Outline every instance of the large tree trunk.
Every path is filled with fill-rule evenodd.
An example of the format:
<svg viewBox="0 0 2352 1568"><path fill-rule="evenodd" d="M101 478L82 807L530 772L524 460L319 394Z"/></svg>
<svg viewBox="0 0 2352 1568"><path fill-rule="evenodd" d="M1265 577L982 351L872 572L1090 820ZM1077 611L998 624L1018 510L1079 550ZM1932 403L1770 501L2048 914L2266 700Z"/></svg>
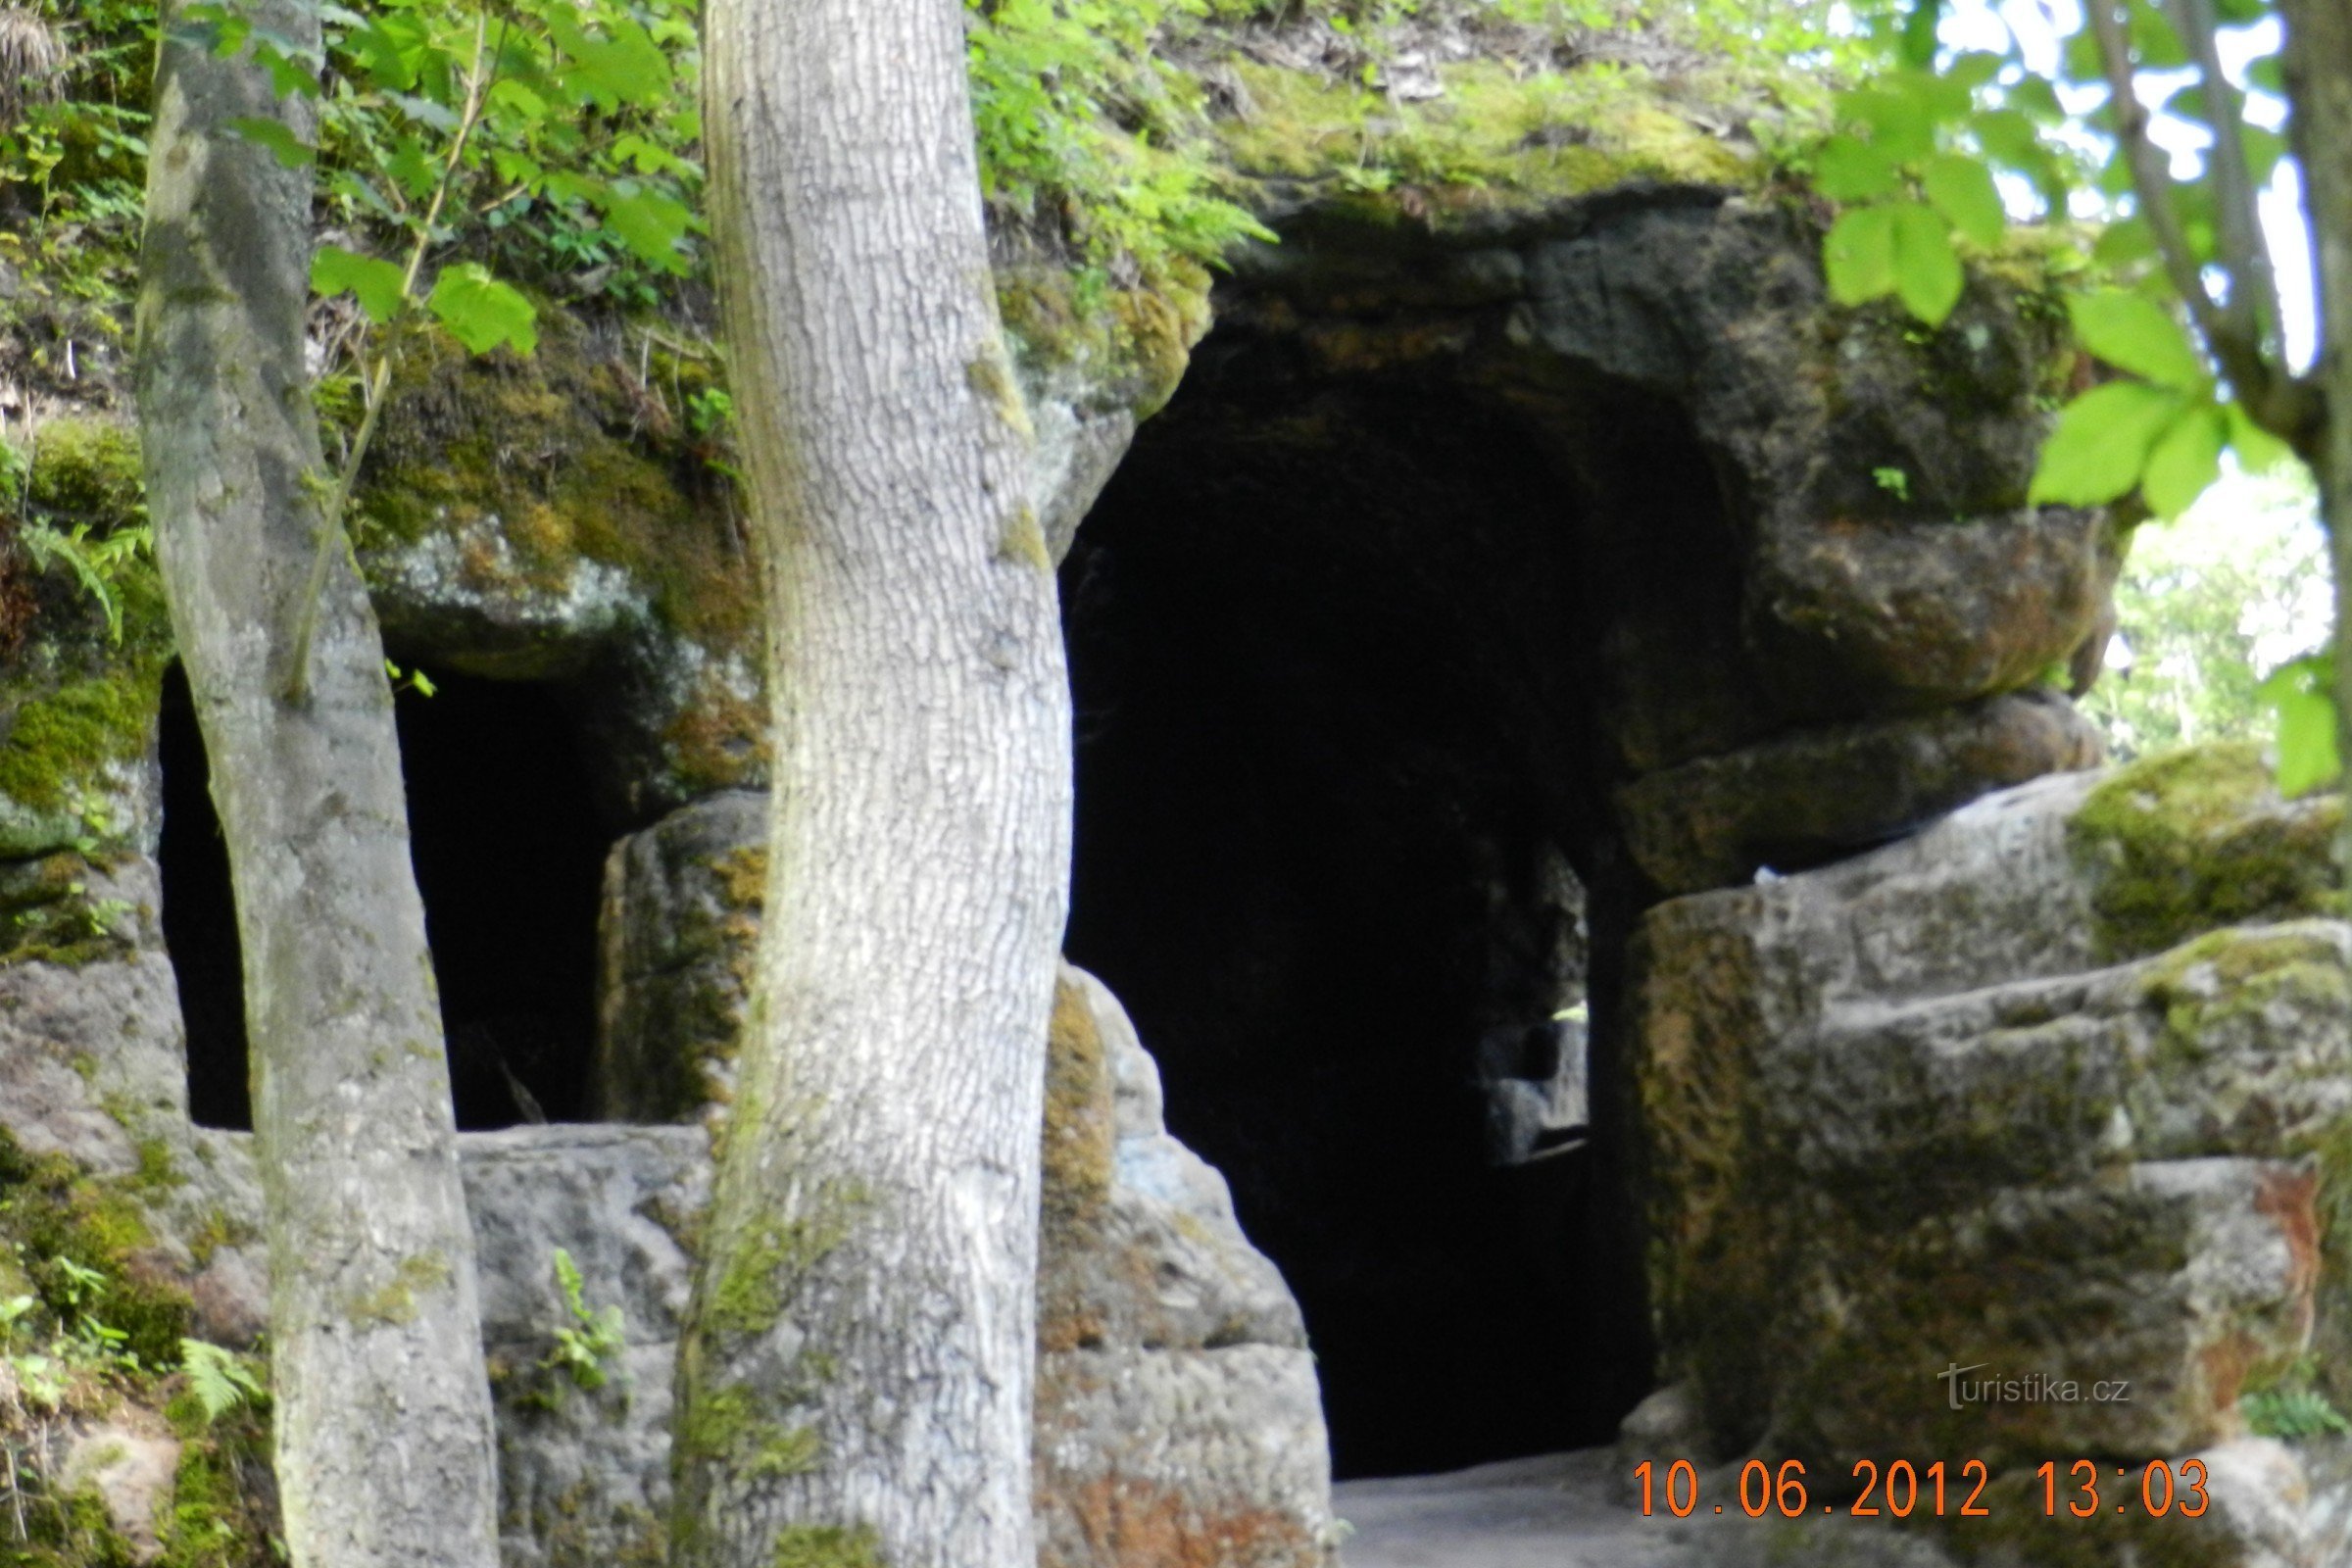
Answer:
<svg viewBox="0 0 2352 1568"><path fill-rule="evenodd" d="M2352 145L2352 13L2343 0L2281 0L2289 30L2284 50L2295 135L2318 260L2321 360L2316 371L2328 412L2316 466L2323 517L2328 523L2338 606L2334 637L2339 756L2352 762L2352 642L2344 610L2352 605L2352 346L2344 335L2352 329L2352 171L2343 151ZM2352 823L2338 857L2352 867Z"/></svg>
<svg viewBox="0 0 2352 1568"><path fill-rule="evenodd" d="M318 495L322 463L305 376L303 330L311 246L311 177L227 128L239 117L282 119L310 139L307 106L273 98L267 74L183 41L166 41L159 70L139 317L138 392L150 506L175 633L196 703L234 875L253 1062L255 1122L270 1232L276 1460L288 1545L297 1568L495 1568L495 1451L479 1330L471 1233L459 1179L449 1083L420 902L413 879L392 704L373 612L347 558L339 555L319 612L309 699L289 705L286 645L321 523ZM317 11L298 0L262 0L240 9L259 27L316 43Z"/></svg>
<svg viewBox="0 0 2352 1568"><path fill-rule="evenodd" d="M1070 774L1067 695L1052 567L1023 485L1026 419L1004 356L985 248L956 0L711 0L706 41L711 217L752 500L769 578L776 752L769 888L754 1037L747 1042L680 1368L676 1562L683 1568L887 1562L893 1568L1033 1568L1029 1446L1044 1045L1066 898Z"/></svg>

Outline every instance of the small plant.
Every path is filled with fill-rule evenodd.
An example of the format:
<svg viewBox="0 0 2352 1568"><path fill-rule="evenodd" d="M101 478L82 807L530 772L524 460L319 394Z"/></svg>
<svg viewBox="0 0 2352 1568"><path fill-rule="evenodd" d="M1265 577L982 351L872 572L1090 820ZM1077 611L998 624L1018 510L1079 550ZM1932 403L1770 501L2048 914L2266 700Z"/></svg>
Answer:
<svg viewBox="0 0 2352 1568"><path fill-rule="evenodd" d="M1911 499L1910 479L1905 469L1893 466L1884 466L1873 469L1873 479L1880 489L1892 495L1900 502L1908 504Z"/></svg>
<svg viewBox="0 0 2352 1568"><path fill-rule="evenodd" d="M540 1364L546 1371L564 1373L578 1388L591 1391L604 1387L609 1380L609 1368L625 1347L623 1312L617 1304L593 1309L584 1298L584 1281L566 1249L554 1250L555 1274L570 1323L557 1330L554 1347Z"/></svg>
<svg viewBox="0 0 2352 1568"><path fill-rule="evenodd" d="M88 523L75 524L70 531L60 531L45 522L28 522L19 534L37 564L44 568L58 564L69 566L105 614L111 640L120 644L123 627L122 604L113 584L128 564L152 550L152 529L146 526L122 527L93 538Z"/></svg>
<svg viewBox="0 0 2352 1568"><path fill-rule="evenodd" d="M208 1427L242 1404L259 1405L268 1396L267 1386L247 1358L225 1348L201 1341L183 1338L180 1343L183 1374Z"/></svg>
<svg viewBox="0 0 2352 1568"><path fill-rule="evenodd" d="M734 412L731 398L725 390L711 386L690 394L686 401L687 422L694 436L707 439L724 437L732 423Z"/></svg>
<svg viewBox="0 0 2352 1568"><path fill-rule="evenodd" d="M413 690L422 697L429 699L437 694L437 685L419 668L404 669L396 662L388 659L384 662L385 671L395 693L405 690Z"/></svg>

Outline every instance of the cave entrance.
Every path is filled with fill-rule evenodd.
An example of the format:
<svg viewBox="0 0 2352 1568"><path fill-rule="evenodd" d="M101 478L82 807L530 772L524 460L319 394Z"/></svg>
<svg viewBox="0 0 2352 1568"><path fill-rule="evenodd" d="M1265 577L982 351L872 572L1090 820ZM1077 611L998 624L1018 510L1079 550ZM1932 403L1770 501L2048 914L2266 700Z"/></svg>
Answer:
<svg viewBox="0 0 2352 1568"><path fill-rule="evenodd" d="M1061 576L1077 705L1077 855L1069 955L1119 993L1163 1070L1171 1130L1226 1173L1250 1239L1277 1261L1300 1301L1320 1370L1339 1475L1426 1473L1609 1441L1651 1371L1624 1211L1577 1123L1588 994L1605 1017L1627 916L1604 821L1593 671L1607 667L1596 606L1641 572L1704 577L1683 523L1721 518L1710 471L1678 413L1609 388L1574 394L1597 438L1563 449L1557 406L1539 422L1509 399L1396 375L1308 379L1222 327L1204 343L1178 397L1147 427L1081 529ZM1638 495L1635 542L1594 516L1621 504Z"/></svg>
<svg viewBox="0 0 2352 1568"><path fill-rule="evenodd" d="M468 1132L526 1122L590 1120L602 871L611 834L598 812L575 730L555 686L432 673L433 696L403 688L397 708L415 867L439 985L458 1125ZM166 683L160 743L165 794L162 862L165 932L176 971L187 1031L191 1113L200 1125L243 1129L251 1125L241 981L227 856L209 794L206 761L184 676L175 665Z"/></svg>

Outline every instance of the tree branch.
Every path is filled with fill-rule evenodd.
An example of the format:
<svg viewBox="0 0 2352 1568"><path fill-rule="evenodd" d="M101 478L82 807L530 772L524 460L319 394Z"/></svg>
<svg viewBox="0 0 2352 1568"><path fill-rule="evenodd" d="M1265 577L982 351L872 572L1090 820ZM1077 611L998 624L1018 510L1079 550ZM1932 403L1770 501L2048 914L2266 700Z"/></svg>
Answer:
<svg viewBox="0 0 2352 1568"><path fill-rule="evenodd" d="M2151 231L2171 281L2185 303L2195 325L2243 407L2258 424L2305 451L2321 416L2322 401L2317 387L2293 376L2265 353L2259 315L2253 307L2255 283L2245 272L2233 272L2233 298L2243 311L2226 312L2205 284L2201 263L2189 244L2171 200L2170 169L2148 135L2149 113L2134 91L2130 43L2114 0L2094 0L2085 8L2097 41L2116 121L2116 134L2127 159L2141 213ZM2245 165L2239 144L2229 164L2243 188ZM2268 258L2255 225L2254 253ZM2210 0L2198 0L2211 18Z"/></svg>
<svg viewBox="0 0 2352 1568"><path fill-rule="evenodd" d="M2221 260L2232 282L2226 308L2236 331L2257 344L2276 347L2281 315L2277 283L2260 219L2235 100L2219 56L2214 0L2167 0L2172 21L2197 63L2215 141L2212 161L2220 214Z"/></svg>
<svg viewBox="0 0 2352 1568"><path fill-rule="evenodd" d="M308 698L310 657L335 545L346 537L343 521L362 466L368 454L388 388L392 355L388 347L380 352L366 383L363 418L341 472L325 502L318 548L305 586L294 629L286 702L299 705ZM399 304L403 314L414 303L420 270L433 243L435 227L461 170L469 139L480 119L497 65L489 50L488 10L478 11L474 60L468 75L466 101L444 167L422 219L415 226L416 237L403 275ZM501 24L502 52L506 25Z"/></svg>

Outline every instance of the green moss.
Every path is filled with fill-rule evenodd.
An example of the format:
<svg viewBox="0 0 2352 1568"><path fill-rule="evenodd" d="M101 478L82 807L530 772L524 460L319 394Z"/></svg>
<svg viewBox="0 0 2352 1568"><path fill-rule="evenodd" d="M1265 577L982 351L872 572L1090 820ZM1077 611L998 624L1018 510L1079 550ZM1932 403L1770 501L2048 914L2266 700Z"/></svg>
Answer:
<svg viewBox="0 0 2352 1568"><path fill-rule="evenodd" d="M159 1137L140 1140L137 1146L137 1169L134 1179L137 1185L150 1189L170 1187L176 1184L178 1178L172 1162L170 1146Z"/></svg>
<svg viewBox="0 0 2352 1568"><path fill-rule="evenodd" d="M844 1241L865 1203L857 1189L835 1183L819 1197L809 1213L785 1220L763 1220L732 1250L707 1309L706 1323L715 1335L749 1337L766 1333L783 1314L799 1280Z"/></svg>
<svg viewBox="0 0 2352 1568"><path fill-rule="evenodd" d="M771 1568L887 1568L876 1534L868 1527L796 1526L785 1529L777 1538Z"/></svg>
<svg viewBox="0 0 2352 1568"><path fill-rule="evenodd" d="M1081 370L1102 403L1131 409L1140 419L1157 412L1172 397L1188 366L1191 349L1207 330L1210 278L1205 269L1177 263L1160 275L1129 288L1113 289L1087 274L1045 266L1005 268L997 274L999 309L1013 348L1034 374L1071 368Z"/></svg>
<svg viewBox="0 0 2352 1568"><path fill-rule="evenodd" d="M774 1419L767 1406L791 1403L799 1391L787 1388L757 1391L738 1385L709 1391L694 1398L678 1428L677 1441L684 1455L726 1463L754 1478L782 1478L806 1474L815 1469L822 1452L822 1441L812 1426Z"/></svg>
<svg viewBox="0 0 2352 1568"><path fill-rule="evenodd" d="M381 432L357 503L357 535L365 552L447 531L466 541L473 525L494 521L509 547L504 559L474 536L461 551L460 572L483 589L564 591L582 561L617 567L648 596L662 622L712 648L754 650L760 629L760 582L724 496L728 481L710 465L709 443L681 426L666 394L592 342L586 328L566 312L543 310L541 346L529 361L473 357L436 328L415 331L401 348Z"/></svg>
<svg viewBox="0 0 2352 1568"><path fill-rule="evenodd" d="M114 668L72 681L47 694L31 698L19 709L0 747L0 792L38 811L77 808L92 796L109 792L112 786L103 776L107 768L129 763L144 756L159 707L164 659L133 657Z"/></svg>
<svg viewBox="0 0 2352 1568"><path fill-rule="evenodd" d="M1052 575L1054 565L1036 513L1026 501L1016 505L1007 515L996 551L997 559L1010 564L1023 565L1042 573Z"/></svg>
<svg viewBox="0 0 2352 1568"><path fill-rule="evenodd" d="M137 1203L118 1186L86 1174L63 1155L28 1156L5 1132L0 1132L0 1240L19 1248L30 1283L50 1312L63 1320L77 1313L123 1333L123 1348L151 1367L176 1364L179 1340L189 1332L191 1302L151 1254L153 1240ZM101 1281L87 1290L68 1274L63 1261L99 1272Z"/></svg>
<svg viewBox="0 0 2352 1568"><path fill-rule="evenodd" d="M2341 906L2331 848L2343 811L2340 798L2292 805L2279 801L2262 754L2249 744L2186 749L2134 762L2106 780L2087 798L2068 826L2070 848L2091 882L2097 945L2106 957L2122 957L2160 952L2223 924L2330 912Z"/></svg>
<svg viewBox="0 0 2352 1568"><path fill-rule="evenodd" d="M197 1410L193 1424L178 1427L183 1443L169 1510L159 1522L160 1568L242 1568L274 1562L270 1544L278 1527L273 1505L274 1488L269 1477L270 1434L267 1414L243 1406L216 1422L207 1422Z"/></svg>
<svg viewBox="0 0 2352 1568"><path fill-rule="evenodd" d="M2331 931L2298 923L2274 927L2235 927L2210 932L2164 956L2142 980L2142 995L2165 1019L2157 1049L2175 1060L2198 1061L2223 1049L2229 1024L2239 1019L2264 1017L2282 1007L2311 1018L2352 1014L2352 976Z"/></svg>
<svg viewBox="0 0 2352 1568"><path fill-rule="evenodd" d="M1050 1024L1046 1106L1043 1130L1043 1224L1049 1244L1073 1245L1104 1206L1111 1190L1116 1133L1109 1063L1093 1010L1082 985L1066 980L1057 986Z"/></svg>
<svg viewBox="0 0 2352 1568"><path fill-rule="evenodd" d="M136 430L123 422L92 416L69 416L48 420L38 428L28 496L35 507L68 522L88 522L102 529L135 523L145 515L141 458Z"/></svg>
<svg viewBox="0 0 2352 1568"><path fill-rule="evenodd" d="M991 410L1005 426L1028 439L1033 433L1027 408L1001 342L991 342L985 351L966 365L966 384Z"/></svg>
<svg viewBox="0 0 2352 1568"><path fill-rule="evenodd" d="M449 1263L437 1250L403 1258L389 1282L350 1302L349 1313L355 1323L406 1324L415 1321L417 1314L416 1295L439 1289L451 1278Z"/></svg>
<svg viewBox="0 0 2352 1568"><path fill-rule="evenodd" d="M39 961L75 967L94 960L125 958L133 950L132 910L121 902L92 896L93 863L78 853L65 852L34 859L0 862L0 964ZM95 1069L95 1062L77 1058L74 1065L87 1079Z"/></svg>
<svg viewBox="0 0 2352 1568"><path fill-rule="evenodd" d="M1637 180L1726 186L1761 185L1769 171L1680 113L1642 72L1591 66L1571 73L1523 70L1503 60L1470 60L1440 68L1441 96L1401 106L1355 81L1315 72L1243 61L1233 66L1250 97L1251 113L1219 123L1215 133L1234 170L1249 177L1325 182L1367 199L1367 206L1440 226L1458 216L1583 195Z"/></svg>
<svg viewBox="0 0 2352 1568"><path fill-rule="evenodd" d="M815 1469L822 1450L821 1440L812 1426L790 1427L772 1426L752 1454L747 1470L751 1476L764 1478L785 1478L808 1473Z"/></svg>

